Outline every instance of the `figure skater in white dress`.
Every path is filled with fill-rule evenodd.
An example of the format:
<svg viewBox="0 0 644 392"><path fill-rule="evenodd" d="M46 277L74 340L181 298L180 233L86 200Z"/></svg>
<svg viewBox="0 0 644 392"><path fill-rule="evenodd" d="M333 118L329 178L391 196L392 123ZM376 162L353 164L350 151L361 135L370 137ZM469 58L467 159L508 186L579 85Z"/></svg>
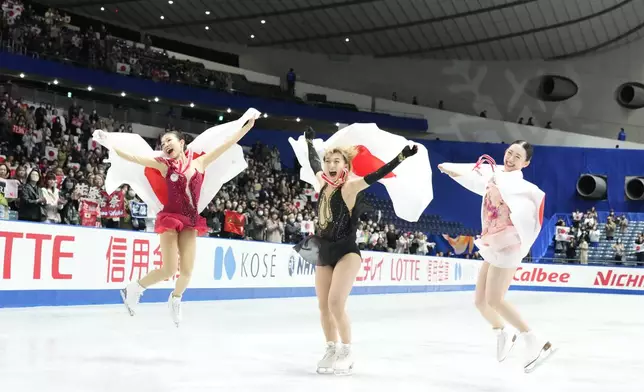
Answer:
<svg viewBox="0 0 644 392"><path fill-rule="evenodd" d="M497 358L500 363L505 359L519 337L523 338L526 344L524 371L530 373L554 352L553 344L537 337L515 308L505 301L505 296L512 282L515 273L523 258L527 255L541 228L545 195L537 186L523 179L522 169L528 166L533 155L533 147L527 141L516 141L505 151L503 168L497 167L493 159L484 154L476 165L445 163L438 166L441 171L447 174L460 184L483 197L481 218L482 222L482 235L475 243L484 259L478 278L475 294L475 302L478 309L494 330L497 336ZM518 330L519 334L507 331L505 321Z"/></svg>

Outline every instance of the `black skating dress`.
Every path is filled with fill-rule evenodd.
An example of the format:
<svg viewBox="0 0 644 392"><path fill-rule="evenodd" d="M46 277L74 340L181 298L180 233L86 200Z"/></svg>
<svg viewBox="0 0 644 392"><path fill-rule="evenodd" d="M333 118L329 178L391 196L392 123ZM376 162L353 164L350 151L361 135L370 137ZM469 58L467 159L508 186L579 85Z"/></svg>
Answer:
<svg viewBox="0 0 644 392"><path fill-rule="evenodd" d="M343 256L350 253L361 255L356 240L356 235L359 218L368 208L361 191L356 197L356 202L352 211L350 212L342 196L341 187L337 187L327 196L324 191L328 185L324 185L319 194L318 207L318 217L317 234L309 236L293 247L305 261L320 266L329 266L334 267Z"/></svg>

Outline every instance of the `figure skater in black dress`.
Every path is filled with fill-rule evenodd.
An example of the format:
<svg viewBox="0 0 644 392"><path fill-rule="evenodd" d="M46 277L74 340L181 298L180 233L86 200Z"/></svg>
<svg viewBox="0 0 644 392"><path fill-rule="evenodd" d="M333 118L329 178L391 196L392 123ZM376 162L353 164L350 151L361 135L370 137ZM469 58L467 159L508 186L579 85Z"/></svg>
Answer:
<svg viewBox="0 0 644 392"><path fill-rule="evenodd" d="M318 220L317 235L309 236L294 248L305 261L316 264L316 294L318 298L322 327L327 343L326 353L318 364L318 373L350 374L354 364L351 353L351 325L345 310L345 306L361 264L361 255L356 242L356 232L358 220L365 204L362 200L362 191L391 172L405 159L417 153L418 147L405 147L394 159L377 170L361 178L347 180L356 151L353 147L333 148L324 152L324 170L312 142L316 134L310 128L305 134L310 165L322 187L318 202ZM339 332L340 343L336 344Z"/></svg>

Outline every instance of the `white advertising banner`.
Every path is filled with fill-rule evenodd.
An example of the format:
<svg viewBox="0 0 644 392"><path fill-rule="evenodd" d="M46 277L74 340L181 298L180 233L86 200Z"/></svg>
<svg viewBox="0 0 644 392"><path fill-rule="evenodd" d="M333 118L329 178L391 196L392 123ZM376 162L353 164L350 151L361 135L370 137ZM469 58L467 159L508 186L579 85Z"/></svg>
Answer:
<svg viewBox="0 0 644 392"><path fill-rule="evenodd" d="M129 281L139 279L152 269L160 268L163 264L159 244L159 236L153 233L89 228L63 225L38 224L23 222L5 222L0 230L0 253L4 256L0 268L0 295L3 291L60 290L114 290L124 287ZM197 240L197 254L190 289L238 290L236 298L253 298L266 295L256 291L271 288L271 296L281 297L305 295L292 290L296 288L313 288L315 267L303 261L290 245L202 237ZM375 252L363 252L362 264L356 280L356 287L382 287L365 293L374 293L440 290L440 286L453 286L450 290L465 289L475 283L480 263L475 261ZM170 289L179 274L173 278L154 287ZM209 299L207 293L202 295L199 299Z"/></svg>
<svg viewBox="0 0 644 392"><path fill-rule="evenodd" d="M0 307L116 303L120 301L117 291L128 283L163 265L158 235L152 233L9 221L0 224L0 253L3 257L0 267ZM198 239L196 262L186 300L200 300L308 296L313 295L315 267L303 261L290 245L202 237ZM362 255L362 262L354 287L353 294L368 294L468 290L474 289L481 261L364 251ZM644 270L635 268L537 264L523 264L517 269L513 284L514 289L626 293L644 293ZM148 290L145 301L164 301L163 295L154 295L154 289L170 289L179 275L179 270L175 277Z"/></svg>

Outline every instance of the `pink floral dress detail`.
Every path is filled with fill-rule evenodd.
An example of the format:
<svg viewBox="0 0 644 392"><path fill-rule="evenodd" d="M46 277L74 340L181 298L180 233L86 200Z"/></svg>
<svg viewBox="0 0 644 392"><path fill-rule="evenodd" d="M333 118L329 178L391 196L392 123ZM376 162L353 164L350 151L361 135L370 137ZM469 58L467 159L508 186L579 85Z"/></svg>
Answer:
<svg viewBox="0 0 644 392"><path fill-rule="evenodd" d="M500 250L512 246L520 247L520 238L516 229L510 217L511 213L510 209L504 201L493 179L491 179L488 184L486 193L483 202L483 212L482 210L483 220L481 238L484 245Z"/></svg>

